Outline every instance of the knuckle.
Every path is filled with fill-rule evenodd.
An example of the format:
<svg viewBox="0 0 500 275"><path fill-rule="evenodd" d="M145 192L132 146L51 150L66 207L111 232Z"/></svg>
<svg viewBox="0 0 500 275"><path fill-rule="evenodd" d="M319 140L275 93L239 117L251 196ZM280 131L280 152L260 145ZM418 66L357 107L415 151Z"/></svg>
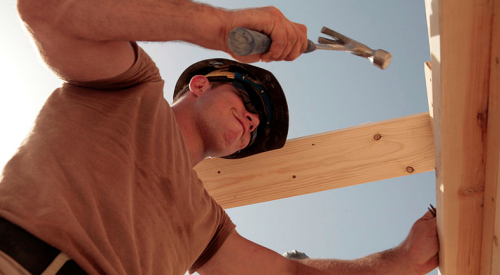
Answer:
<svg viewBox="0 0 500 275"><path fill-rule="evenodd" d="M268 11L272 14L276 16L281 16L282 14L280 10L274 6L270 6L266 8L268 9Z"/></svg>
<svg viewBox="0 0 500 275"><path fill-rule="evenodd" d="M292 46L295 45L295 41L296 43L299 39L299 37L297 33L295 32L293 32L289 34L288 37L290 42L292 42Z"/></svg>
<svg viewBox="0 0 500 275"><path fill-rule="evenodd" d="M274 55L281 54L281 53L284 49L286 44L285 42L280 40L280 41L273 42L273 44L271 50L271 51Z"/></svg>
<svg viewBox="0 0 500 275"><path fill-rule="evenodd" d="M301 31L306 33L307 31L307 27L303 24L298 23L298 26Z"/></svg>

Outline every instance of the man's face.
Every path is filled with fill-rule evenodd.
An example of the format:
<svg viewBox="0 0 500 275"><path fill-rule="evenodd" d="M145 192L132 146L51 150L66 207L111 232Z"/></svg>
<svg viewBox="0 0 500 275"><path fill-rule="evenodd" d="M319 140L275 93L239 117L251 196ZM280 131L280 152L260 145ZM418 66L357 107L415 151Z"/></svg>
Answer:
<svg viewBox="0 0 500 275"><path fill-rule="evenodd" d="M213 157L220 157L230 155L246 147L249 143L253 132L258 126L260 121L258 115L250 112L245 108L243 101L235 87L228 83L224 83L219 85L214 86L201 94L197 100L196 105L196 122L202 134L205 149L208 154Z"/></svg>

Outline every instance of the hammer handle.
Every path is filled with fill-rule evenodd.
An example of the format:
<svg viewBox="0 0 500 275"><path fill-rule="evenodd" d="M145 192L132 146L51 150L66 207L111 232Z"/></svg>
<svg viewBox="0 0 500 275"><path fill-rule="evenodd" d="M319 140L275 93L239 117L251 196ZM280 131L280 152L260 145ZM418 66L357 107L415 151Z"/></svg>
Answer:
<svg viewBox="0 0 500 275"><path fill-rule="evenodd" d="M271 43L271 39L265 34L244 28L235 28L229 33L228 40L228 44L231 51L235 54L239 56L245 56L253 54L260 54L265 53L269 50ZM314 51L316 48L316 44L310 40L308 40L308 49L303 53L308 53Z"/></svg>

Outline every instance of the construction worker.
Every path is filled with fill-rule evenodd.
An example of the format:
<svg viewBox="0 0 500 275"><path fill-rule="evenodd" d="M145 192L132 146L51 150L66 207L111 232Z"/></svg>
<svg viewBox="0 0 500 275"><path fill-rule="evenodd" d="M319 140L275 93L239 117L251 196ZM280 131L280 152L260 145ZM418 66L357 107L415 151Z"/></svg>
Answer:
<svg viewBox="0 0 500 275"><path fill-rule="evenodd" d="M288 114L282 89L272 74L256 67L222 59L201 61L185 70L175 88L176 99L171 107L163 98L163 81L155 64L134 41L161 41L182 40L211 49L227 52L227 34L233 27L243 27L267 33L274 42L267 54L238 58L241 62L294 60L307 48L306 27L288 20L273 7L229 11L187 1L82 0L74 1L51 0L43 1L19 0L18 9L45 62L65 83L53 92L38 115L31 133L4 169L0 180L0 274L183 274L187 271L207 274L425 274L437 266L438 244L435 219L429 212L415 223L405 241L399 247L355 260L291 260L241 237L224 211L208 194L192 168L207 156L237 158L281 147L285 140L288 127Z"/></svg>

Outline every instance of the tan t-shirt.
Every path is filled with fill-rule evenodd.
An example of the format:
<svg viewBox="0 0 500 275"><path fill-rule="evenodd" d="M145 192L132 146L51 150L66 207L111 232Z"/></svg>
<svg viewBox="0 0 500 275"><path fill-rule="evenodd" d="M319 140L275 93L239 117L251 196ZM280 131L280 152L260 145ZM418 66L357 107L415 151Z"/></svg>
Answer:
<svg viewBox="0 0 500 275"><path fill-rule="evenodd" d="M5 167L0 182L0 215L30 232L55 247L65 252L90 274L183 274L189 267L193 271L202 266L217 250L234 228L227 214L208 194L190 164L189 154L170 107L163 97L163 82L155 65L143 50L133 43L138 61L127 72L111 79L82 83L66 83L49 97L37 118L32 132Z"/></svg>

